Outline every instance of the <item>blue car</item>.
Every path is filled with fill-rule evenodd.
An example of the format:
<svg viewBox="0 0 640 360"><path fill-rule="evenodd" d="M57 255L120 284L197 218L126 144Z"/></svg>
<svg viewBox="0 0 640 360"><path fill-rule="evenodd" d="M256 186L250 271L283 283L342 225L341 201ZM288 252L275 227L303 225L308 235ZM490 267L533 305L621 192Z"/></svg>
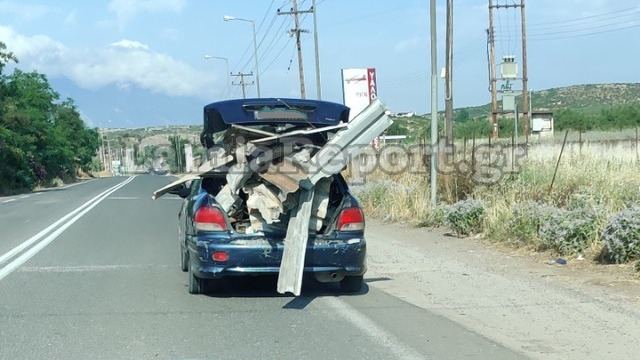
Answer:
<svg viewBox="0 0 640 360"><path fill-rule="evenodd" d="M215 280L228 277L278 274L283 254L288 218L284 213L276 224L265 224L259 231L247 231L249 224L247 208L242 206L233 214L215 199L228 182L228 170L214 170L168 191L185 199L179 213L179 245L182 270L188 274L188 293L196 294L215 286ZM361 289L366 268L366 243L364 235L365 223L363 212L341 174L335 174L328 177L329 182L325 217L316 229L310 227L305 258L304 273L323 283L338 282L345 292L356 292ZM241 128L248 137L253 133L278 133L280 129L287 132L310 128L335 127L348 119L348 108L338 104L308 100L256 99L252 100L237 100L212 104L205 107L205 125L201 140L206 149L233 146L229 133ZM327 140L315 131L308 137L312 143L304 146L319 147ZM243 204L248 196L239 191ZM304 122L299 121L299 114L304 114Z"/></svg>

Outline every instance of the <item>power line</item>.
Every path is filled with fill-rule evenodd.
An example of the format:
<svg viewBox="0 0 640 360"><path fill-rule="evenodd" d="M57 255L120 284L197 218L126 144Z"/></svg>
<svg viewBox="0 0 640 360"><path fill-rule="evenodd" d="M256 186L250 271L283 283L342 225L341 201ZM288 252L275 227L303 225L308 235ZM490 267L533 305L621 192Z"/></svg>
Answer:
<svg viewBox="0 0 640 360"><path fill-rule="evenodd" d="M570 30L559 31L537 32L531 33L531 38L534 39L567 38L579 37L587 35L604 33L618 31L635 28L635 27L640 26L640 22L632 19L631 21L619 22L595 26L591 26L583 28L578 28ZM599 31L593 32L597 29L601 29L604 31ZM504 40L501 36L499 39Z"/></svg>
<svg viewBox="0 0 640 360"><path fill-rule="evenodd" d="M290 33L295 36L296 41L296 45L298 56L298 65L300 84L301 98L304 99L306 98L306 94L304 72L304 65L302 49L301 42L301 34L309 31L301 29L300 18L300 14L306 14L311 13L315 11L315 9L303 10L299 10L297 0L292 0L292 7L291 11L285 12L278 12L278 15L292 15L294 22L294 28L290 30ZM303 0L299 7L303 7L306 0Z"/></svg>
<svg viewBox="0 0 640 360"><path fill-rule="evenodd" d="M593 36L601 34L609 33L613 32L622 31L640 28L640 24L630 26L617 28L604 30L595 32L585 33L573 35L556 37L536 37L531 39L535 41L556 40L563 40L576 38Z"/></svg>
<svg viewBox="0 0 640 360"><path fill-rule="evenodd" d="M591 19L601 17L608 15L621 13L631 11L635 11L640 10L638 6L619 10L603 13L582 17L570 19L566 19L558 21L553 21L541 22L531 23L530 25L533 27L541 25L554 24L560 23L564 24L574 22L579 22L583 21L587 19Z"/></svg>
<svg viewBox="0 0 640 360"><path fill-rule="evenodd" d="M289 23L290 23L290 19L284 18L282 18L282 21L280 25L277 29L266 48L262 53L261 60L262 61L267 58L268 55L275 45L279 43L279 41L283 38L279 35L283 35L287 33L284 30L285 26Z"/></svg>
<svg viewBox="0 0 640 360"><path fill-rule="evenodd" d="M290 44L293 39L293 37L287 37L289 38L284 38L289 40L282 44L284 45L276 52L276 55L266 68L269 68L279 59ZM302 18L301 22L301 26L304 25L305 21L307 18L308 14L305 14ZM291 51L293 51L291 58L295 55L295 48Z"/></svg>
<svg viewBox="0 0 640 360"><path fill-rule="evenodd" d="M250 63L253 58L253 55L251 55L244 65L241 67L238 65L244 63L245 57L249 54L253 44L248 44L236 64L232 69L233 72L246 68L248 63ZM262 28L265 23L270 13L276 0L272 0L263 17L258 26L257 30L258 34L262 29ZM284 6L288 2L285 0L280 7ZM275 21L276 16L273 16L272 21Z"/></svg>
<svg viewBox="0 0 640 360"><path fill-rule="evenodd" d="M567 28L579 29L588 28L597 25L607 24L612 25L619 23L623 19L622 21L627 21L636 20L640 14L640 8L633 11L611 16L612 15L601 16L603 17L593 20L588 20L595 18L593 17L584 18L585 22L579 21L581 22L575 21L573 22L565 21L550 23L547 25L529 26L535 32L550 30L561 30ZM506 30L514 30L510 28Z"/></svg>
<svg viewBox="0 0 640 360"><path fill-rule="evenodd" d="M291 45L293 38L288 38L288 41L285 42L283 47L277 52L275 57L273 59L266 67L264 71L266 72L282 55L289 45ZM295 48L293 48L294 53L295 52Z"/></svg>

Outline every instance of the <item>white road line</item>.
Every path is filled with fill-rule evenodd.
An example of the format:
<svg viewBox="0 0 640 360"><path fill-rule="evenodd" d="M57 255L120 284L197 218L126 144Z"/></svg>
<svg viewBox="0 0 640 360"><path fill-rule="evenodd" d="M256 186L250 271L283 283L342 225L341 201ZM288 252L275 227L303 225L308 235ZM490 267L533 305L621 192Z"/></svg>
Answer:
<svg viewBox="0 0 640 360"><path fill-rule="evenodd" d="M95 201L99 199L110 191L118 188L125 185L133 179L133 176L123 182L116 185L106 190L88 201L79 207L64 216L35 235L25 241L0 257L0 264L5 262L23 250L37 241L45 235L64 222L88 206Z"/></svg>
<svg viewBox="0 0 640 360"><path fill-rule="evenodd" d="M11 199L3 201L3 203L8 203L16 201L16 199Z"/></svg>
<svg viewBox="0 0 640 360"><path fill-rule="evenodd" d="M24 195L22 196L21 196L17 199L25 199L30 197L30 195Z"/></svg>
<svg viewBox="0 0 640 360"><path fill-rule="evenodd" d="M363 314L345 302L336 297L325 297L321 299L327 304L338 314L360 329L364 333L374 340L375 343L381 345L389 350L397 359L408 360L423 360L425 357L412 348L402 343L393 335L383 329Z"/></svg>
<svg viewBox="0 0 640 360"><path fill-rule="evenodd" d="M111 271L145 269L161 270L170 268L169 265L143 265L96 265L74 266L55 266L33 267L21 267L18 272L54 273L65 273L88 272L96 272Z"/></svg>
<svg viewBox="0 0 640 360"><path fill-rule="evenodd" d="M115 196L111 196L113 197L109 197L108 200L138 200L140 199L139 197L135 197L119 196L121 197Z"/></svg>
<svg viewBox="0 0 640 360"><path fill-rule="evenodd" d="M114 192L131 182L135 177L134 175L106 192L106 193L91 203L67 222L62 225L49 235L1 269L0 270L0 280L1 280L30 259L52 242L68 228L83 216L105 199Z"/></svg>

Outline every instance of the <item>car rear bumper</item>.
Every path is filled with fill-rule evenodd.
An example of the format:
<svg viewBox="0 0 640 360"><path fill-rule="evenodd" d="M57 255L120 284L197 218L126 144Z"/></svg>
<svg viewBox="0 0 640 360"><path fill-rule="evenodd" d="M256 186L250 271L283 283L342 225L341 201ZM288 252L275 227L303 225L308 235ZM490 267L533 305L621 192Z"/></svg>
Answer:
<svg viewBox="0 0 640 360"><path fill-rule="evenodd" d="M214 241L196 241L194 246L189 246L189 250L194 274L200 278L213 279L231 276L278 274L284 248L281 242L272 242L265 240L249 240L238 243L239 242L222 243ZM326 282L337 281L346 276L354 276L363 275L366 271L366 243L363 237L349 239L333 240L310 240L306 251L304 272L308 274L314 274L319 281ZM212 260L212 253L222 251L228 253L228 260L224 262L217 262Z"/></svg>

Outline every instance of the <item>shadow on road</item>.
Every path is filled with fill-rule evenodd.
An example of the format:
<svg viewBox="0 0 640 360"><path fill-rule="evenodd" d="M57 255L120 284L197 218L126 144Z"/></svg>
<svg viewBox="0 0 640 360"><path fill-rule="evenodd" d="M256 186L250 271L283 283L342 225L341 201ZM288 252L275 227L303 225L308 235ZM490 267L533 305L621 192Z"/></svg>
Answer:
<svg viewBox="0 0 640 360"><path fill-rule="evenodd" d="M366 295L369 291L369 287L365 282L359 292L355 293L347 293L340 289L339 284L335 283L321 283L312 278L305 278L301 296L295 298L290 294L283 295L276 292L277 284L277 276L261 276L257 277L249 277L227 278L214 281L208 283L205 293L206 296L218 298L269 298L276 297L291 298L291 301L284 305L283 309L303 310L316 298L326 296L357 296ZM376 282L381 280L372 279Z"/></svg>

